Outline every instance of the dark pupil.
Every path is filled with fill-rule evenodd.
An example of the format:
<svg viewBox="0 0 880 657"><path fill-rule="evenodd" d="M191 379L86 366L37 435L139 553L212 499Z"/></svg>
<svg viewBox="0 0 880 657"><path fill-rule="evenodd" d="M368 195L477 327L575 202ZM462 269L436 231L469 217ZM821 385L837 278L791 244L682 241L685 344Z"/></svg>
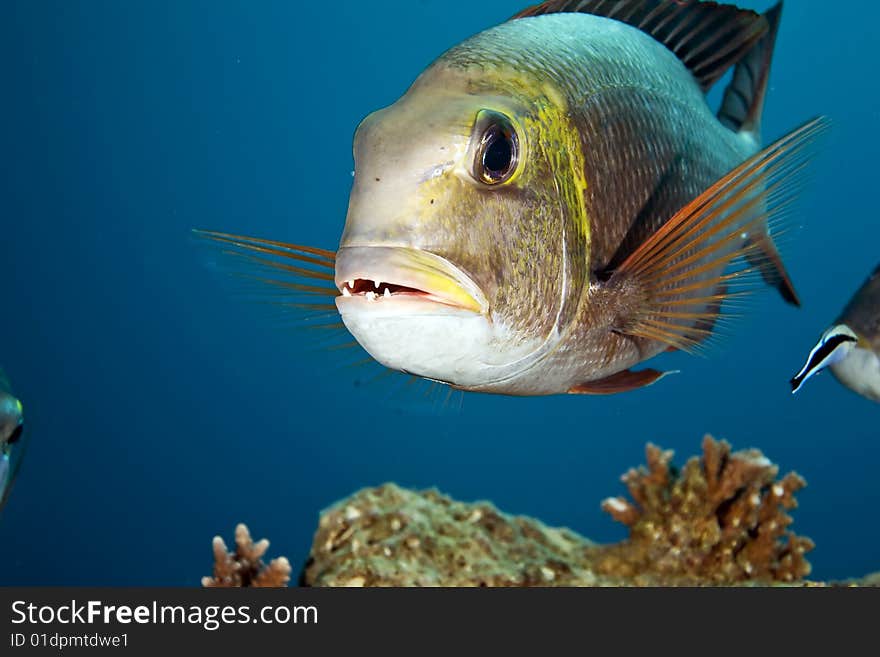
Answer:
<svg viewBox="0 0 880 657"><path fill-rule="evenodd" d="M499 178L504 176L510 168L513 156L513 147L510 139L501 129L496 127L487 138L487 143L483 157L483 166L487 174L493 178Z"/></svg>

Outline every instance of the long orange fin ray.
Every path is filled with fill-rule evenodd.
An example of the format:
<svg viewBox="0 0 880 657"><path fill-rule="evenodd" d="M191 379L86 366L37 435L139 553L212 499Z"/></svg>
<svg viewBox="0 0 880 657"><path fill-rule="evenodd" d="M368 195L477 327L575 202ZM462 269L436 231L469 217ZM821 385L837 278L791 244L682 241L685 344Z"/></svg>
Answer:
<svg viewBox="0 0 880 657"><path fill-rule="evenodd" d="M277 241L231 234L222 232L195 230L195 234L214 241L232 244L243 248L274 247L288 254L297 251L314 255L321 257L328 266L333 266L336 256L335 252L320 248L294 244Z"/></svg>
<svg viewBox="0 0 880 657"><path fill-rule="evenodd" d="M784 156L794 157L827 127L826 121L820 118L812 121L782 138L764 150L743 163L712 185L702 194L681 210L624 262L620 269L626 269L633 266L635 262L649 261L657 249L671 246L677 243L686 242L699 230L700 223L693 225L694 216L705 219L700 213L707 208L711 208L724 194L736 189L737 184L742 180L747 180L758 172L768 167ZM682 224L688 224L689 228L684 231L678 230Z"/></svg>
<svg viewBox="0 0 880 657"><path fill-rule="evenodd" d="M761 183L762 178L757 178L752 184L743 186L739 192L727 200L718 210L716 215L720 215L731 209L728 216L713 227L701 234L701 241L705 241L737 222L744 214L756 209L762 203L770 204L772 194L789 182L795 175L805 167L807 163L801 163L797 168L787 172L784 177L773 182L771 186L758 195L750 197L742 207L732 209L743 197L754 191L755 186ZM744 231L748 232L753 227L762 228L766 220L762 214L756 214L751 221L739 226L738 231L730 234L725 239L729 242L737 239L737 232ZM796 199L792 194L778 205L774 205L775 215L777 210L787 211L794 203ZM681 237L683 238L697 232L701 226L711 222L712 215L708 215ZM634 270L640 273L650 272L661 266L664 262L648 261L645 267ZM677 263L676 267L685 266L699 257L695 253L685 261ZM678 251L686 250L689 246L685 244Z"/></svg>
<svg viewBox="0 0 880 657"><path fill-rule="evenodd" d="M250 252L278 257L278 258L295 260L324 268L332 269L334 264L321 259L293 251L266 247L239 242L225 241L225 240L220 243L234 247L239 250L228 250L223 253L241 257L254 257Z"/></svg>
<svg viewBox="0 0 880 657"><path fill-rule="evenodd" d="M322 271L318 271L281 263L252 255L232 252L231 254L263 267L309 278L320 280L333 281L334 277L332 273Z"/></svg>
<svg viewBox="0 0 880 657"><path fill-rule="evenodd" d="M820 118L805 124L739 165L679 211L637 249L613 272L610 282L625 278L645 287L646 301L619 331L627 334L665 343L677 349L692 351L701 348L729 318L721 315L722 304L731 299L741 300L752 290L759 275L769 282L774 278L781 281L778 287L788 301L798 302L768 231L792 210L804 171L810 162L807 148L826 127L826 121ZM727 272L732 262L743 262L736 269ZM777 272L769 278L765 269Z"/></svg>
<svg viewBox="0 0 880 657"><path fill-rule="evenodd" d="M674 236L670 240L659 241L652 251L654 255L676 248L680 251L691 247L691 241L699 237L699 241L707 240L714 235L735 223L748 210L752 210L760 203L766 200L765 194L758 194L747 201L745 206L734 211L731 209L744 197L754 192L756 187L764 181L764 177L757 177L723 202L718 208L704 214L687 230L677 235L669 233ZM648 258L643 261L643 265L634 268L632 273L640 273L663 265L666 259L656 258ZM725 216L725 218L708 231L701 234L706 225L712 224L713 220L719 216ZM755 216L752 221L757 222L764 221L761 216ZM700 209L701 211L708 206L704 205Z"/></svg>
<svg viewBox="0 0 880 657"><path fill-rule="evenodd" d="M339 296L339 291L335 288L315 286L285 281L276 280L249 274L240 274L240 277L251 280L258 281L264 284L294 291L303 292L309 294L331 297Z"/></svg>
<svg viewBox="0 0 880 657"><path fill-rule="evenodd" d="M640 263L653 261L651 257L658 248L670 246L678 242L687 242L698 230L706 216L698 214L708 208L727 192L736 187L740 180L747 179L761 169L771 164L791 151L786 149L793 143L801 148L805 147L811 139L824 129L826 123L821 119L816 119L796 130L755 156L746 161L711 186L706 191L680 211L653 235L621 265L621 269L632 269ZM693 225L694 215L700 218L699 225ZM678 230L684 223L690 227L684 231Z"/></svg>

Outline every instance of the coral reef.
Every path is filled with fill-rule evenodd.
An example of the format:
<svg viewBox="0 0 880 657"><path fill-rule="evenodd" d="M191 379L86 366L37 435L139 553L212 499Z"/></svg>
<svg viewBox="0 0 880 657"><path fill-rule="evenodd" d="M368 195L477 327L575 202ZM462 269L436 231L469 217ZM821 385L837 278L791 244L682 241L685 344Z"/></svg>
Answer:
<svg viewBox="0 0 880 657"><path fill-rule="evenodd" d="M229 552L225 543L220 536L215 536L212 543L215 562L212 577L202 577L202 587L286 587L290 581L291 567L289 562L284 556L271 560L268 565L261 561L269 546L269 540L263 539L254 543L246 524L238 524L235 530L235 552Z"/></svg>
<svg viewBox="0 0 880 657"><path fill-rule="evenodd" d="M599 572L626 578L638 577L645 573L667 579L681 578L682 583L795 582L810 574L810 566L803 555L814 547L812 541L788 531L793 519L785 512L798 506L793 495L806 484L798 474L790 473L777 482L778 469L758 450L748 450L732 453L730 444L705 436L702 458L692 457L677 475L670 464L673 454L649 444L647 448L647 468L632 469L622 477L633 501L618 497L605 500L601 507L630 529L629 540L604 549L605 554L596 564Z"/></svg>
<svg viewBox="0 0 880 657"><path fill-rule="evenodd" d="M647 467L632 470L622 477L633 499L609 498L601 506L630 529L630 538L616 545L598 545L566 529L549 528L536 520L504 514L487 502L464 504L432 490L414 493L391 484L361 491L323 512L309 559L301 577L301 584L319 586L572 586L770 584L790 584L802 581L811 570L803 555L813 547L810 540L796 536L788 529L792 521L787 512L795 507L794 493L806 484L796 473L775 481L779 470L756 449L732 453L729 444L705 437L702 458L692 457L678 473L671 465L672 453L650 445L647 449Z"/></svg>
<svg viewBox="0 0 880 657"><path fill-rule="evenodd" d="M592 585L600 583L590 568L584 568L584 552L593 547L592 543L568 530L548 528L535 520L503 514L488 502L469 504L454 501L434 490L415 492L388 483L377 488L363 490L322 513L310 558L302 577L303 584L319 586L473 586Z"/></svg>

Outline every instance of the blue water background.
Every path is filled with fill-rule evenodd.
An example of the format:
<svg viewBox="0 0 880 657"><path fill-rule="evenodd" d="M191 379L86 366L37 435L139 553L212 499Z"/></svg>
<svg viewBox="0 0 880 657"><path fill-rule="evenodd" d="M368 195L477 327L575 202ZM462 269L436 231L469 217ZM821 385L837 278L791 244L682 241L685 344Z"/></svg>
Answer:
<svg viewBox="0 0 880 657"><path fill-rule="evenodd" d="M602 498L624 492L618 476L642 461L647 440L676 450L679 463L697 451L706 431L742 447L758 446L785 471L797 470L810 484L800 495L794 529L815 539L814 576L837 579L880 569L880 409L823 375L793 399L786 383L816 339L878 261L876 34L880 9L863 8L859 15L810 2L787 3L765 116L765 136L774 138L820 112L834 120L785 256L804 301L801 312L788 307L772 292L761 293L724 345L707 359L672 354L662 364L682 371L649 390L608 398L567 397L524 399L471 395L445 403L445 392L399 391L392 378L369 382L376 370L344 367L359 356L315 350L275 312L240 296L218 263L188 233L196 226L336 248L352 183L351 136L362 116L395 100L426 65L452 45L521 9L513 1L336 3L167 1L22 1L0 4L0 68L3 72L0 291L0 358L25 406L31 446L9 505L0 519L0 584L196 585L212 568L210 540L244 522L299 568L308 551L320 509L362 487L390 481L417 488L434 486L462 500L490 499L508 512L531 515L602 541L620 540L626 532L598 509Z"/></svg>

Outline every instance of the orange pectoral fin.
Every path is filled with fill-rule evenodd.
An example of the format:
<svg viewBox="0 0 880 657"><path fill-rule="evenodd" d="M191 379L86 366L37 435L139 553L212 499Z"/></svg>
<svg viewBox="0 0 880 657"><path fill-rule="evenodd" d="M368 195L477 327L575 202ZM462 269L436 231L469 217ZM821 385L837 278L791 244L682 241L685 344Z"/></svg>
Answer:
<svg viewBox="0 0 880 657"><path fill-rule="evenodd" d="M791 214L792 204L801 188L810 158L810 147L828 126L826 119L818 118L795 130L750 158L717 181L673 216L626 258L612 273L608 284L630 280L644 292L644 303L616 329L621 333L664 343L669 347L694 352L710 339L721 316L721 307L726 300L749 293L755 286L755 273L777 288L786 300L797 305L797 296L768 232L768 226L783 220Z"/></svg>
<svg viewBox="0 0 880 657"><path fill-rule="evenodd" d="M675 372L663 372L652 369L646 369L637 371L629 370L623 371L602 379L578 385L569 390L569 394L599 395L608 395L631 391L652 385L666 376Z"/></svg>

